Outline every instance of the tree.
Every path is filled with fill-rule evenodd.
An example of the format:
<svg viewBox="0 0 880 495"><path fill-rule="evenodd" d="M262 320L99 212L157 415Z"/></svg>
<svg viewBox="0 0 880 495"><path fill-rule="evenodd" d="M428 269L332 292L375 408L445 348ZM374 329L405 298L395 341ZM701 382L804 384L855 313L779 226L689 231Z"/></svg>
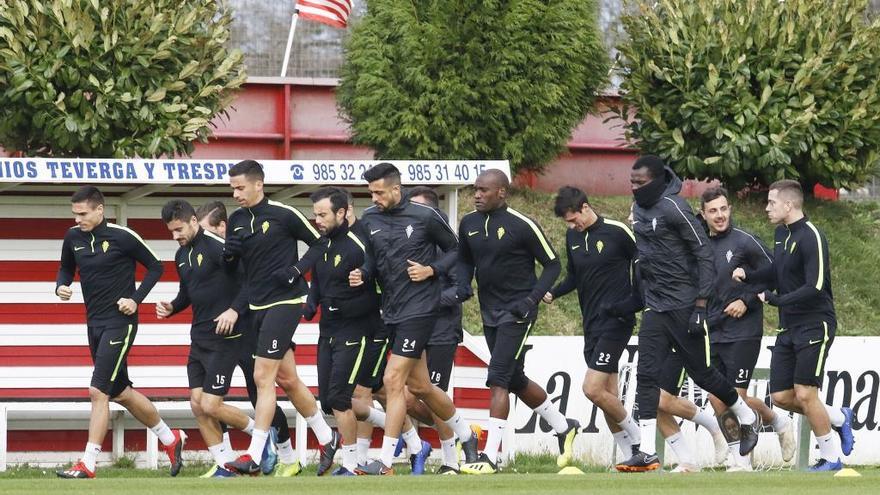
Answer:
<svg viewBox="0 0 880 495"><path fill-rule="evenodd" d="M195 140L205 142L210 133L210 121L224 110L246 78L240 52L225 50L232 15L222 1L126 0L102 3L97 0L0 0L0 146L30 155L59 156L147 156L190 154Z"/></svg>
<svg viewBox="0 0 880 495"><path fill-rule="evenodd" d="M834 187L861 185L877 166L880 149L880 102L877 85L880 78L880 23L867 17L867 0L647 0L628 5L630 14L622 17L629 39L621 45L624 80L621 87L624 104L618 115L626 121L627 136L644 151L664 156L685 178L720 179L733 188L787 178Z"/></svg>
<svg viewBox="0 0 880 495"><path fill-rule="evenodd" d="M351 123L354 142L372 147L380 158L447 159L510 159L513 168L537 170L563 150L573 128L581 122L606 80L609 62L597 28L595 3L591 0L461 0L448 2L371 0L365 17L353 27L336 97L342 114Z"/></svg>

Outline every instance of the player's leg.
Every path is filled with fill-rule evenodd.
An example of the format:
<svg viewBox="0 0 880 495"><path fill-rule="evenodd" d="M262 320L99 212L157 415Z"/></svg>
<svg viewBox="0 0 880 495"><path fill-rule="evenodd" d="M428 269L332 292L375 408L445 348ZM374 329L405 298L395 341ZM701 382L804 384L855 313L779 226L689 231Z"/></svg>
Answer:
<svg viewBox="0 0 880 495"><path fill-rule="evenodd" d="M257 399L254 416L255 425L247 452L233 462L226 464L226 468L244 474L255 474L260 472L263 453L269 437L269 429L273 419L277 403L275 387L276 381L283 357L289 352L294 328L297 321L289 319L297 311L292 307L297 306L301 314L301 307L297 305L280 305L253 312L254 328L258 329L257 345L253 376L257 391Z"/></svg>
<svg viewBox="0 0 880 495"><path fill-rule="evenodd" d="M332 354L333 364L330 374L326 399L328 403L325 408L331 409L337 423L337 427L342 439L342 467L332 473L337 476L349 476L354 475L357 465L357 422L352 407L352 397L363 358L366 345L366 336L349 338L337 338L332 345ZM324 467L325 460L322 456L320 469ZM331 457L328 464L332 465Z"/></svg>
<svg viewBox="0 0 880 495"><path fill-rule="evenodd" d="M431 383L447 394L458 344L431 346L428 350L426 357ZM459 468L458 453L456 447L456 435L446 422L431 412L423 402L418 401L416 405L421 411L429 413L431 421L438 433L442 452L442 464L437 474L458 474Z"/></svg>
<svg viewBox="0 0 880 495"><path fill-rule="evenodd" d="M760 426L760 418L746 403L735 390L733 386L711 363L711 349L708 332L695 336L686 331L690 314L690 309L683 309L669 312L671 326L667 330L669 336L674 342L674 346L681 357L688 373L697 385L709 393L714 395L727 405L737 417L741 426L740 455L746 455L752 451L757 443ZM712 414L712 419L707 423L717 424Z"/></svg>
<svg viewBox="0 0 880 495"><path fill-rule="evenodd" d="M606 422L616 443L625 457L632 456L631 448L633 443L640 443L639 429L637 424L625 409L618 395L618 365L621 355L627 344L631 331L611 329L599 335L585 338L584 357L588 367L582 387L585 396L603 411Z"/></svg>
<svg viewBox="0 0 880 495"><path fill-rule="evenodd" d="M639 349L637 371L636 403L638 408L641 444L633 444L633 456L614 466L620 472L638 472L658 469L660 465L656 452L657 409L659 404L660 389L658 381L663 362L667 359L670 347L664 328L666 315L651 311L647 311L643 313L639 335Z"/></svg>
<svg viewBox="0 0 880 495"><path fill-rule="evenodd" d="M844 431L847 417L842 411L826 405L820 398L818 392L823 380L825 363L836 333L836 327L825 322L816 325L790 330L795 347L796 359L794 374L794 391L796 400L808 421L819 445L820 461L810 469L814 471L829 471L838 470L843 467L843 456L852 452L852 430ZM832 426L838 426L838 431L833 431ZM831 419L836 418L836 425Z"/></svg>

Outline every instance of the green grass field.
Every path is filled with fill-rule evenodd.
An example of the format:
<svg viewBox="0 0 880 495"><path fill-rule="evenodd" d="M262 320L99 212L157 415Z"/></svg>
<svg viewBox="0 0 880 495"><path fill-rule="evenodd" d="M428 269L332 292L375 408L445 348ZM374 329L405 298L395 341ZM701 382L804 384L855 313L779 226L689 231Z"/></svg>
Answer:
<svg viewBox="0 0 880 495"><path fill-rule="evenodd" d="M808 201L805 210L813 222L824 231L828 239L832 270L832 282L838 319L838 335L880 335L880 293L877 289L877 282L880 278L880 204L873 202L847 202ZM532 217L540 224L565 265L565 224L553 215L554 194L524 189L514 189L508 200L511 206ZM542 304L540 316L532 333L536 335L581 335L580 314L575 294L571 294L549 305ZM758 235L767 245L773 243L773 229L764 212L765 196L744 199L733 199L734 219L737 225ZM592 197L591 202L599 214L621 221L626 221L632 196ZM476 300L472 299L465 304L465 328L472 333L482 333ZM460 215L472 211L472 189L466 188L461 193ZM776 309L769 308L765 313L765 334L770 335L777 326ZM699 207L699 201L690 200L696 212Z"/></svg>
<svg viewBox="0 0 880 495"><path fill-rule="evenodd" d="M49 470L19 469L0 475L0 494L60 493L64 495L87 494L147 494L180 495L207 493L212 495L256 493L316 493L328 495L369 493L436 494L456 494L477 495L497 493L584 493L608 495L622 493L679 494L709 494L732 493L748 495L757 494L876 494L880 485L880 470L873 468L860 468L861 478L836 478L827 473L815 474L787 471L730 474L714 471L683 475L666 473L624 474L605 472L589 472L584 475L564 476L549 474L514 473L512 466L504 473L483 477L465 476L454 477L426 475L421 477L401 476L377 478L317 478L311 471L292 479L269 478L203 479L193 478L201 471L185 470L178 478L170 479L164 471L156 471L110 468L100 470L97 480L60 480ZM541 470L549 469L553 462L540 465Z"/></svg>

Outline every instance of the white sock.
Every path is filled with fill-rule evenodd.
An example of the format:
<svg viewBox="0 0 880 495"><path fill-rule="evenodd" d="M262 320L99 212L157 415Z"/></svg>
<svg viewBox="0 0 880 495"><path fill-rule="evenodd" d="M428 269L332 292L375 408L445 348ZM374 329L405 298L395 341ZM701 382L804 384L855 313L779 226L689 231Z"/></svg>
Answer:
<svg viewBox="0 0 880 495"><path fill-rule="evenodd" d="M358 444L354 443L349 445L342 445L342 466L346 469L353 473L357 466L357 445Z"/></svg>
<svg viewBox="0 0 880 495"><path fill-rule="evenodd" d="M715 434L720 432L720 428L715 415L706 409L697 408L699 409L692 419L693 422L703 427L711 434Z"/></svg>
<svg viewBox="0 0 880 495"><path fill-rule="evenodd" d="M407 431L402 434L403 440L405 441L409 454L416 454L421 451L422 446L421 444L422 442L414 425L410 430Z"/></svg>
<svg viewBox="0 0 880 495"><path fill-rule="evenodd" d="M366 421L370 423L374 426L385 429L386 414L382 411L371 407Z"/></svg>
<svg viewBox="0 0 880 495"><path fill-rule="evenodd" d="M233 451L229 434L228 432L224 432L222 438L222 442L224 449L228 450L229 451Z"/></svg>
<svg viewBox="0 0 880 495"><path fill-rule="evenodd" d="M264 430L254 429L252 433L251 440L247 453L250 455L254 462L259 464L262 458L262 454L268 437L268 431Z"/></svg>
<svg viewBox="0 0 880 495"><path fill-rule="evenodd" d="M548 396L544 402L534 410L554 429L557 434L565 433L568 430L569 426L565 416L561 414L556 406L552 402Z"/></svg>
<svg viewBox="0 0 880 495"><path fill-rule="evenodd" d="M751 466L751 460L749 455L743 456L739 454L739 444L737 444L737 450L733 454L734 464L741 467Z"/></svg>
<svg viewBox="0 0 880 495"><path fill-rule="evenodd" d="M380 456L380 461L387 467L391 467L393 462L393 455L397 445L398 439L387 436L383 436L383 441L382 448Z"/></svg>
<svg viewBox="0 0 880 495"><path fill-rule="evenodd" d="M443 465L449 466L458 469L459 465L458 458L458 453L456 447L456 438L454 437L447 440L441 440L441 445L443 460Z"/></svg>
<svg viewBox="0 0 880 495"><path fill-rule="evenodd" d="M247 426L242 430L245 434L251 435L255 427L255 423L254 419L249 417Z"/></svg>
<svg viewBox="0 0 880 495"><path fill-rule="evenodd" d="M816 439L818 443L820 452L820 457L830 462L837 462L843 459L843 455L838 434L832 430L832 431L821 437L817 436Z"/></svg>
<svg viewBox="0 0 880 495"><path fill-rule="evenodd" d="M639 421L640 430L642 442L640 444L640 450L645 453L651 455L656 454L656 419L645 419Z"/></svg>
<svg viewBox="0 0 880 495"><path fill-rule="evenodd" d="M212 446L208 446L208 449L214 459L217 466L223 467L226 461L223 452L223 446L222 442Z"/></svg>
<svg viewBox="0 0 880 495"><path fill-rule="evenodd" d="M506 426L507 422L506 420L490 417L488 425L488 430L486 443L483 451L493 463L497 463L498 454Z"/></svg>
<svg viewBox="0 0 880 495"><path fill-rule="evenodd" d="M825 404L824 406L828 414L831 424L835 427L841 427L845 421L845 417L843 413L840 408L835 407Z"/></svg>
<svg viewBox="0 0 880 495"><path fill-rule="evenodd" d="M367 438L358 438L357 443L357 463L360 465L365 465L368 461L369 451L371 444L371 439Z"/></svg>
<svg viewBox="0 0 880 495"><path fill-rule="evenodd" d="M628 434L630 444L640 444L641 438L639 425L628 412L626 416L618 425ZM630 451L625 452L627 457L631 455Z"/></svg>
<svg viewBox="0 0 880 495"><path fill-rule="evenodd" d="M174 444L175 438L171 430L168 426L161 418L158 424L150 428L152 432L156 434L160 442L164 445L169 445Z"/></svg>
<svg viewBox="0 0 880 495"><path fill-rule="evenodd" d="M83 454L82 461L85 464L86 468L95 473L96 467L97 455L101 452L101 445L93 443L87 443Z"/></svg>
<svg viewBox="0 0 880 495"><path fill-rule="evenodd" d="M684 437L680 432L678 432L667 438L666 441L678 459L679 464L684 464L695 465L696 463L692 452Z"/></svg>
<svg viewBox="0 0 880 495"><path fill-rule="evenodd" d="M740 442L738 441L736 442L728 442L728 461L731 466L738 466L739 448Z"/></svg>
<svg viewBox="0 0 880 495"><path fill-rule="evenodd" d="M473 433L469 425L465 423L458 412L456 411L452 417L445 421L448 426L453 430L460 441L465 442L471 439Z"/></svg>
<svg viewBox="0 0 880 495"><path fill-rule="evenodd" d="M319 443L323 445L332 441L333 437L332 431L324 418L323 414L319 411L312 416L305 418L308 425L313 431Z"/></svg>
<svg viewBox="0 0 880 495"><path fill-rule="evenodd" d="M626 430L622 430L617 432L612 433L615 442L625 458L628 459L632 454L632 443L629 434Z"/></svg>
<svg viewBox="0 0 880 495"><path fill-rule="evenodd" d="M279 461L284 464L292 464L296 462L296 457L295 452L292 446L292 442L290 438L284 442L279 442L276 446L277 453L279 458Z"/></svg>
<svg viewBox="0 0 880 495"><path fill-rule="evenodd" d="M771 425L776 432L784 431L792 421L787 413L782 413L778 411L773 411L774 415Z"/></svg>
<svg viewBox="0 0 880 495"><path fill-rule="evenodd" d="M749 425L755 422L756 414L745 402L741 397L738 397L736 403L729 408L736 414L738 420L741 425Z"/></svg>

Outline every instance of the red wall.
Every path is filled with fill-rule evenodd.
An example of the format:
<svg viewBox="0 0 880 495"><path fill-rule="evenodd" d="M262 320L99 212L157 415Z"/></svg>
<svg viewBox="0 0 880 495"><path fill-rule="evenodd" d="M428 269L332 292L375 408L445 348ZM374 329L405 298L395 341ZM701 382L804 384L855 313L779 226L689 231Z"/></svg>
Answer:
<svg viewBox="0 0 880 495"><path fill-rule="evenodd" d="M197 145L194 157L209 158L244 158L267 159L310 158L372 159L371 149L351 145L348 141L348 127L338 116L332 83L322 84L304 84L278 81L267 83L249 83L237 99L229 113L231 120L219 122L213 140L207 145ZM635 155L633 151L625 148L622 139L622 130L616 122L603 123L607 106L616 103L616 97L605 97L599 103L600 116L589 116L574 132L566 153L549 165L543 175L525 178L526 183L532 187L550 191L566 184L580 185L592 194L629 194L628 172Z"/></svg>

